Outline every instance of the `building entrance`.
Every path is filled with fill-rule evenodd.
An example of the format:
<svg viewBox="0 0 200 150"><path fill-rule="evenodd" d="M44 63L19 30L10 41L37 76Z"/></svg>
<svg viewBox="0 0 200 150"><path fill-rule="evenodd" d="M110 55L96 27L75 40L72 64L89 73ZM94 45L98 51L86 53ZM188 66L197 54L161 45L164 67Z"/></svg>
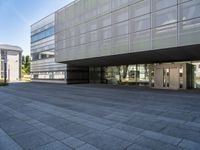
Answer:
<svg viewBox="0 0 200 150"><path fill-rule="evenodd" d="M151 81L151 87L162 89L184 89L193 88L193 82L194 84L193 75L193 65L191 64L160 64L158 65L154 65L152 72Z"/></svg>

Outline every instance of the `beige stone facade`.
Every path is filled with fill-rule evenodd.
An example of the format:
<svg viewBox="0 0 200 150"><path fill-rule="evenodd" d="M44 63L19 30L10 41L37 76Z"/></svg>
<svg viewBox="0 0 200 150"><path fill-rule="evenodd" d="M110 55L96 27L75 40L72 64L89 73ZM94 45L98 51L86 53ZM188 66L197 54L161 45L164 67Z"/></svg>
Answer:
<svg viewBox="0 0 200 150"><path fill-rule="evenodd" d="M21 76L22 58L21 60L22 54L22 49L20 47L9 45L0 45L0 59L1 57L0 66L0 79L3 80L5 76L5 69L6 71L6 75L7 81L12 82L21 80ZM6 66L6 70L5 68Z"/></svg>

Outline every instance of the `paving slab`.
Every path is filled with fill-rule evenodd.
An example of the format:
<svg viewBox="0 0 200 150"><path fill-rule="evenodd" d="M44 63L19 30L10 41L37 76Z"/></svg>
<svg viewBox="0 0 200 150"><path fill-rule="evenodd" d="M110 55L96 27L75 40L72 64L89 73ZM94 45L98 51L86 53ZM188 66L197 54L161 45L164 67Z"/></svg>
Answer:
<svg viewBox="0 0 200 150"><path fill-rule="evenodd" d="M180 147L184 148L185 149L195 150L199 150L200 148L200 144L195 142L183 139L180 143L179 146Z"/></svg>
<svg viewBox="0 0 200 150"><path fill-rule="evenodd" d="M4 130L10 135L13 135L29 131L34 130L34 128L30 125L22 121L15 118L11 119L10 119L6 121L2 122L0 122L0 127Z"/></svg>
<svg viewBox="0 0 200 150"><path fill-rule="evenodd" d="M28 132L21 134L12 136L13 139L25 149L34 149L40 146L45 145L51 142L55 141L55 139L51 137L44 133L40 132L36 130Z"/></svg>
<svg viewBox="0 0 200 150"><path fill-rule="evenodd" d="M181 150L183 149L176 146L169 144L167 144L158 140L156 140L144 137L141 137L139 138L135 141L135 144L139 145L148 149L157 150L162 150L160 149L167 150Z"/></svg>
<svg viewBox="0 0 200 150"><path fill-rule="evenodd" d="M51 143L50 143L39 147L35 149L32 150L73 150L73 149L61 143L61 142L56 141Z"/></svg>
<svg viewBox="0 0 200 150"><path fill-rule="evenodd" d="M77 148L75 149L78 150L99 150L99 149L89 144L84 144L84 145Z"/></svg>
<svg viewBox="0 0 200 150"><path fill-rule="evenodd" d="M0 132L0 149L46 149L78 149L82 150L111 149L122 150L127 149L131 150L168 149L198 149L200 142L200 92L187 91L179 91L144 89L138 89L120 86L100 85L99 84L67 85L40 83L15 83L5 87L0 87Z"/></svg>
<svg viewBox="0 0 200 150"><path fill-rule="evenodd" d="M22 147L21 147L10 137L1 129L0 130L0 150L23 150Z"/></svg>
<svg viewBox="0 0 200 150"><path fill-rule="evenodd" d="M68 137L70 138L67 138L61 141L64 143L69 146L73 148L77 148L85 144L86 143L78 139L73 137Z"/></svg>
<svg viewBox="0 0 200 150"><path fill-rule="evenodd" d="M117 137L109 135L105 133L97 132L93 133L92 133L81 138L81 140L86 142L92 145L93 145L98 148L103 150L107 150L111 149L120 150L124 149L130 145L131 143L127 141L121 139Z"/></svg>
<svg viewBox="0 0 200 150"><path fill-rule="evenodd" d="M145 131L140 134L141 135L142 135L151 139L152 139L164 142L165 143L171 144L176 146L177 145L181 142L182 139L180 138L178 138L171 136L166 135L161 133L150 131Z"/></svg>

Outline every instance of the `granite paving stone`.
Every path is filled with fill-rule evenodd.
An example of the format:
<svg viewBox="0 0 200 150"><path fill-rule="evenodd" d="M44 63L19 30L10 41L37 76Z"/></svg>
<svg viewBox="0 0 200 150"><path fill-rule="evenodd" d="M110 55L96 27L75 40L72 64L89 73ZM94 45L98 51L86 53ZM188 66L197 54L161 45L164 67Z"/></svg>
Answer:
<svg viewBox="0 0 200 150"><path fill-rule="evenodd" d="M107 150L111 149L120 150L124 149L130 145L132 143L125 140L123 140L117 137L109 135L105 133L99 132L94 132L96 133L92 133L85 136L81 138L81 140L86 142L92 145L93 145L98 148L103 150Z"/></svg>
<svg viewBox="0 0 200 150"><path fill-rule="evenodd" d="M93 150L148 150L158 150L162 149L167 150L198 150L200 146L200 92L191 90L180 91L148 89L144 88L139 89L129 86L94 84L67 85L61 84L36 83L12 83L8 86L0 88L0 150L60 150L64 149Z"/></svg>
<svg viewBox="0 0 200 150"><path fill-rule="evenodd" d="M117 137L127 141L134 142L135 139L139 138L139 135L135 135L128 132L126 132L122 130L114 128L109 129L104 131L106 133Z"/></svg>
<svg viewBox="0 0 200 150"><path fill-rule="evenodd" d="M148 138L140 136L142 137L139 138L135 140L137 141L133 142L138 145L141 145L143 147L154 150L181 150L183 149L176 146L162 142L161 141Z"/></svg>
<svg viewBox="0 0 200 150"><path fill-rule="evenodd" d="M2 122L0 122L0 128L1 128L6 131L9 135L13 135L21 133L32 130L34 130L34 128L30 125L22 121L15 118Z"/></svg>
<svg viewBox="0 0 200 150"><path fill-rule="evenodd" d="M49 143L55 141L55 139L51 137L46 134L36 130L32 130L34 131L31 131L20 134L12 136L13 139L25 149L33 149L38 147Z"/></svg>
<svg viewBox="0 0 200 150"><path fill-rule="evenodd" d="M0 150L24 150L10 137L1 129L0 130Z"/></svg>
<svg viewBox="0 0 200 150"><path fill-rule="evenodd" d="M85 144L86 143L78 139L73 137L68 137L70 138L67 138L61 141L64 143L69 146L73 148L77 148Z"/></svg>
<svg viewBox="0 0 200 150"><path fill-rule="evenodd" d="M172 136L170 136L163 134L151 131L145 131L140 134L141 135L142 135L149 138L160 141L162 141L162 142L174 145L178 145L182 139L181 138L177 138Z"/></svg>
<svg viewBox="0 0 200 150"><path fill-rule="evenodd" d="M77 148L75 149L78 150L99 150L99 149L89 144L84 144L84 145Z"/></svg>
<svg viewBox="0 0 200 150"><path fill-rule="evenodd" d="M127 148L127 150L152 150L152 149L145 147L141 145L135 144L132 145Z"/></svg>
<svg viewBox="0 0 200 150"><path fill-rule="evenodd" d="M56 141L51 143L50 143L39 147L32 150L73 150L73 149L67 146L60 142Z"/></svg>
<svg viewBox="0 0 200 150"><path fill-rule="evenodd" d="M199 150L200 148L200 144L192 141L183 139L180 143L179 146L180 147L185 148L183 149L195 150Z"/></svg>

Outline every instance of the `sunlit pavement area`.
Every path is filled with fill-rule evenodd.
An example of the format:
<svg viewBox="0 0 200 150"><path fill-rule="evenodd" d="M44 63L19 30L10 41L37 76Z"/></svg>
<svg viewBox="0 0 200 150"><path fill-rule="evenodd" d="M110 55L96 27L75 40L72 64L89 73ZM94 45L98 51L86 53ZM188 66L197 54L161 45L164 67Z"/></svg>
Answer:
<svg viewBox="0 0 200 150"><path fill-rule="evenodd" d="M23 149L46 150L69 150L73 149L84 150L94 150L98 149L109 150L121 150L125 149L132 150L150 150L148 149L159 150L200 149L200 92L196 91L179 91L140 89L118 87L114 86L98 85L69 85L33 83L20 83L16 84L12 84L6 87L0 87L0 150L19 150Z"/></svg>

